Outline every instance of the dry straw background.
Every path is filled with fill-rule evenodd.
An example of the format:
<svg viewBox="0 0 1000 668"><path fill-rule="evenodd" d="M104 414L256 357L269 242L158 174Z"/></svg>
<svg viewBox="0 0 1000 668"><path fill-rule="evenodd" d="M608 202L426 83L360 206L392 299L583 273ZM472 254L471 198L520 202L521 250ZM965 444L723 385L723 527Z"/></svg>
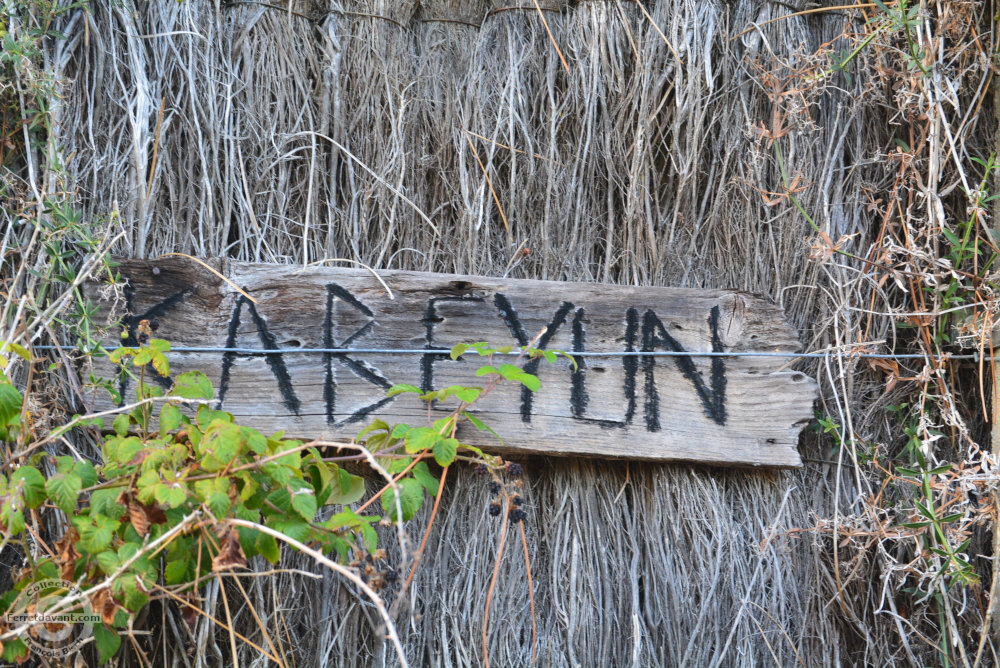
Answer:
<svg viewBox="0 0 1000 668"><path fill-rule="evenodd" d="M909 296L862 261L822 252L822 239L788 198L773 144L777 145L796 199L828 238L863 259L883 244L883 232L932 228L946 215L964 218L968 200L955 182L996 143L986 55L993 51L989 3L929 1L917 36L937 74L914 84L900 63L900 35L887 31L858 53L845 73L828 71L833 55L857 46L880 10L869 5L804 13L813 3L752 0L528 0L179 1L96 1L59 19L67 40L47 42L46 65L64 81L53 115L70 187L86 217L108 217L125 233L114 251L138 258L174 252L283 264L347 258L386 268L645 285L736 288L769 296L782 305L808 350L841 349L861 341L887 342L871 350L920 351L897 342L889 313L910 310ZM806 435L802 471L751 471L596 461L530 460L526 464L527 533L534 588L539 666L939 665L942 636L958 664L996 665L996 639L980 644L989 603L991 534L983 524L970 551L984 582L979 589L952 589L939 605L904 593L922 577L907 568L918 550L913 538L884 538L877 530L887 519L879 472L856 462L856 451ZM411 665L479 666L484 605L499 538L483 480L462 471L452 478L399 628ZM393 666L393 651L378 640L372 608L332 576L319 583L289 574L254 581L252 602L298 666ZM899 450L900 427L888 410L914 388L904 383L890 391L864 360L835 355L819 364L797 363L823 385L822 410L854 437ZM511 533L490 615L489 652L494 666L529 665L532 627L522 547ZM227 638L203 624L190 636L172 613L150 621L155 665L228 664ZM948 377L959 425L935 445L935 457L984 461L975 443L988 443L975 382L967 368ZM894 138L905 138L915 155L902 173ZM256 624L246 607L234 613L243 632L253 635ZM907 359L899 374L916 377L924 363ZM244 644L243 665L267 663ZM219 592L209 586L205 610L216 610ZM895 261L913 263L915 255L897 251Z"/></svg>

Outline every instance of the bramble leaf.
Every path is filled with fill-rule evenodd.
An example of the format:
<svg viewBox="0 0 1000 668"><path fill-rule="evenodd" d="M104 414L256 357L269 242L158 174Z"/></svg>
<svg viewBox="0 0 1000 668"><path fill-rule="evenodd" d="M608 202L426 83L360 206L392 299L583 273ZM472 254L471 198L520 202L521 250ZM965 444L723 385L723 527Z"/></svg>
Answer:
<svg viewBox="0 0 1000 668"><path fill-rule="evenodd" d="M498 369L500 374L507 380L516 380L518 376L525 372L519 367L512 364L501 364Z"/></svg>
<svg viewBox="0 0 1000 668"><path fill-rule="evenodd" d="M359 432L355 437L355 441L359 442L368 434L378 430L389 431L389 425L384 420L376 419Z"/></svg>
<svg viewBox="0 0 1000 668"><path fill-rule="evenodd" d="M522 372L515 377L515 380L519 381L523 385L531 390L531 391L536 392L540 389L540 382L537 376L524 372Z"/></svg>
<svg viewBox="0 0 1000 668"><path fill-rule="evenodd" d="M78 496L82 486L81 478L77 475L72 473L57 473L50 477L45 484L46 491L55 504L68 515L72 515L75 510Z"/></svg>
<svg viewBox="0 0 1000 668"><path fill-rule="evenodd" d="M160 474L158 470L147 470L141 474L135 484L136 494L139 500L143 503L150 505L156 502L155 489L162 484Z"/></svg>
<svg viewBox="0 0 1000 668"><path fill-rule="evenodd" d="M449 466L455 459L459 444L458 440L453 438L443 438L434 445L433 450L433 454L436 462L442 467Z"/></svg>
<svg viewBox="0 0 1000 668"><path fill-rule="evenodd" d="M123 603L125 608L132 612L136 612L142 608L147 604L149 599L148 595L139 589L135 575L122 577L115 580L112 587L115 597Z"/></svg>
<svg viewBox="0 0 1000 668"><path fill-rule="evenodd" d="M189 571L192 564L192 560L188 554L181 553L166 560L166 565L164 569L164 577L166 584L171 585L178 584L187 580Z"/></svg>
<svg viewBox="0 0 1000 668"><path fill-rule="evenodd" d="M0 383L0 426L16 423L21 411L22 403L22 397L19 391L9 382Z"/></svg>
<svg viewBox="0 0 1000 668"><path fill-rule="evenodd" d="M283 515L270 518L267 523L269 527L291 538L300 542L308 542L313 531L309 523L306 522L296 515Z"/></svg>
<svg viewBox="0 0 1000 668"><path fill-rule="evenodd" d="M152 365L155 370L160 376L165 377L169 375L169 362L164 354L160 353L154 353L152 356Z"/></svg>
<svg viewBox="0 0 1000 668"><path fill-rule="evenodd" d="M414 479L418 481L431 497L437 496L439 485L439 480L432 475L426 462L420 461L412 468Z"/></svg>
<svg viewBox="0 0 1000 668"><path fill-rule="evenodd" d="M257 550L266 560L272 564L277 564L280 558L280 550L277 541L272 535L261 532L256 532L257 536L255 544Z"/></svg>
<svg viewBox="0 0 1000 668"><path fill-rule="evenodd" d="M123 466L129 464L145 447L143 442L138 438L133 436L124 439L120 442L116 451L114 461L118 464Z"/></svg>
<svg viewBox="0 0 1000 668"><path fill-rule="evenodd" d="M181 425L183 420L183 416L180 410L172 404L167 403L161 408L159 416L159 433L162 435L173 431Z"/></svg>
<svg viewBox="0 0 1000 668"><path fill-rule="evenodd" d="M248 448L256 454L262 454L266 452L267 448L267 439L260 432L255 429L245 427L241 427L242 439L244 439Z"/></svg>
<svg viewBox="0 0 1000 668"><path fill-rule="evenodd" d="M306 521L312 521L315 516L317 509L317 501L313 487L301 479L293 478L289 480L292 508Z"/></svg>
<svg viewBox="0 0 1000 668"><path fill-rule="evenodd" d="M44 501L46 496L45 491L45 480L41 473L34 467L25 465L18 468L11 476L11 483L15 488L20 482L23 496L26 504L29 508L38 508Z"/></svg>
<svg viewBox="0 0 1000 668"><path fill-rule="evenodd" d="M188 491L186 486L179 482L166 482L153 486L153 495L156 502L171 509L181 507L187 500Z"/></svg>
<svg viewBox="0 0 1000 668"><path fill-rule="evenodd" d="M189 399L213 399L214 392L211 383L205 374L199 371L188 371L178 375L169 394Z"/></svg>
<svg viewBox="0 0 1000 668"><path fill-rule="evenodd" d="M203 454L202 466L206 471L213 472L222 470L236 458L240 451L243 441L243 432L241 428L231 423L214 418L205 431L198 448L199 452Z"/></svg>
<svg viewBox="0 0 1000 668"><path fill-rule="evenodd" d="M24 641L16 638L2 643L2 652L0 652L0 660L9 665L16 663L20 663L28 654L28 648Z"/></svg>
<svg viewBox="0 0 1000 668"><path fill-rule="evenodd" d="M455 391L455 395L462 401L466 403L471 403L477 400L481 393L483 388L477 387L461 387Z"/></svg>
<svg viewBox="0 0 1000 668"><path fill-rule="evenodd" d="M227 515L230 505L230 500L228 495L229 483L228 479L224 477L199 480L194 483L194 489L195 493L200 500L207 505L214 515L218 518Z"/></svg>
<svg viewBox="0 0 1000 668"><path fill-rule="evenodd" d="M9 498L0 505L0 529L5 527L7 536L18 536L25 528L23 499L20 499L19 495L14 495L13 498Z"/></svg>
<svg viewBox="0 0 1000 668"><path fill-rule="evenodd" d="M387 398L403 393L411 393L422 394L423 390L413 385L407 384L397 384L388 389L386 393Z"/></svg>
<svg viewBox="0 0 1000 668"><path fill-rule="evenodd" d="M497 438L503 444L503 440L496 431L473 414L466 411L464 411L460 414L467 419L480 431L487 431Z"/></svg>
<svg viewBox="0 0 1000 668"><path fill-rule="evenodd" d="M269 508L265 507L264 513L273 513L274 508L275 509L281 513L291 513L293 509L291 503L291 493L285 486L272 490L266 497L268 502L273 508Z"/></svg>
<svg viewBox="0 0 1000 668"><path fill-rule="evenodd" d="M171 347L169 342L165 340L161 339L152 339L148 341L147 347L152 350L159 353L164 353L170 351Z"/></svg>
<svg viewBox="0 0 1000 668"><path fill-rule="evenodd" d="M100 568L105 575L111 575L120 567L121 563L118 554L110 550L106 550L96 554L96 560Z"/></svg>
<svg viewBox="0 0 1000 668"><path fill-rule="evenodd" d="M69 473L74 473L80 477L84 487L89 487L97 484L98 478L96 470L92 463L88 461L81 461L69 456L61 456L56 458L58 463L57 468L58 472Z"/></svg>
<svg viewBox="0 0 1000 668"><path fill-rule="evenodd" d="M442 440L442 435L433 429L425 427L417 427L408 431L405 438L405 447L407 452L411 454L434 448L438 441Z"/></svg>
<svg viewBox="0 0 1000 668"><path fill-rule="evenodd" d="M421 507L423 499L423 488L420 483L411 478L405 478L397 482L396 486L399 490L399 503L402 514L402 521L407 521L412 518ZM381 497L382 507L392 521L399 521L396 515L396 489L390 487Z"/></svg>
<svg viewBox="0 0 1000 668"><path fill-rule="evenodd" d="M330 492L325 500L325 504L330 505L334 504L345 505L353 503L359 500L364 496L365 490L365 480L360 476L353 475L342 469L337 474L338 480L331 483L330 488Z"/></svg>
<svg viewBox="0 0 1000 668"><path fill-rule="evenodd" d="M80 537L78 545L91 554L95 554L107 549L110 544L115 531L119 528L120 522L99 514L94 515L72 517L71 521L74 525Z"/></svg>
<svg viewBox="0 0 1000 668"><path fill-rule="evenodd" d="M121 492L121 488L111 488L94 490L90 495L90 510L91 514L97 513L105 515L113 519L118 519L124 515L127 509L117 501Z"/></svg>
<svg viewBox="0 0 1000 668"><path fill-rule="evenodd" d="M113 422L113 429L118 436L124 436L128 431L130 420L128 414L119 414Z"/></svg>

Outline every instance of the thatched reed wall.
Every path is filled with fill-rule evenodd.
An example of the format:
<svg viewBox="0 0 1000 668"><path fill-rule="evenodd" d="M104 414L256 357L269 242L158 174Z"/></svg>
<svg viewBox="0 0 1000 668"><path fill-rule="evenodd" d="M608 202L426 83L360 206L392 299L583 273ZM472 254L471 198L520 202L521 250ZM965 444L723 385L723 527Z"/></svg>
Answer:
<svg viewBox="0 0 1000 668"><path fill-rule="evenodd" d="M763 131L780 131L781 155L802 206L833 240L854 234L845 248L865 256L882 220L871 194L890 190L895 168L881 160L899 126L893 89L863 74L877 56L861 52L852 76L805 77L830 65L815 52L854 46L840 35L863 30L863 16L832 11L766 22L810 5L799 0L540 1L556 50L533 2L474 0L360 0L287 2L92 2L64 18L68 39L51 44L52 68L65 78L56 136L85 214L100 217L117 210L126 236L116 251L143 258L170 251L285 264L346 257L380 267L648 285L733 287L770 296L783 306L809 348L892 337L887 317L862 322L845 295L860 265L843 257L824 264L807 259L816 235L786 196L775 153ZM899 665L937 662L931 612L897 614L900 579L867 553L844 547L836 556L830 531L792 532L834 517L858 518L858 496L870 491L846 456L829 457L829 445L803 439L804 470L779 472L542 459L527 462L528 546L532 564L540 665L558 666ZM482 479L461 473L451 480L425 559L399 625L412 665L479 666L485 598L499 537ZM375 616L340 582L330 578L320 586L289 574L261 583L253 594L302 666L392 665L392 653L375 636ZM490 616L489 645L492 666L530 664L531 619L521 546L511 532ZM865 378L858 360L807 367L825 386L824 412L876 434L893 431L881 415L891 399ZM969 632L983 623L980 608L956 608L957 626ZM226 663L226 644L204 635L193 641ZM184 646L153 645L176 666ZM978 140L976 119L962 132L971 147ZM244 609L239 624L255 626Z"/></svg>

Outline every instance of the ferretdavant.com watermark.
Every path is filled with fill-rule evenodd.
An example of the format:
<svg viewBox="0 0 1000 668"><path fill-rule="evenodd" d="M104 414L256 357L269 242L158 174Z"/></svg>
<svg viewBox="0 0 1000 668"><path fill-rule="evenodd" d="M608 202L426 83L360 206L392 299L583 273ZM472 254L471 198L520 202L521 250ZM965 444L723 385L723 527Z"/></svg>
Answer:
<svg viewBox="0 0 1000 668"><path fill-rule="evenodd" d="M19 614L7 614L3 615L3 620L12 626L20 625L27 623L32 625L44 623L45 624L57 624L96 623L101 621L100 615L89 613L59 613L55 614L39 613L23 613Z"/></svg>
<svg viewBox="0 0 1000 668"><path fill-rule="evenodd" d="M101 622L101 616L92 611L85 596L73 610L64 612L47 612L56 609L63 600L70 597L79 597L80 591L74 583L58 578L50 578L29 584L22 592L2 617L3 622L12 628L28 625L28 631L21 637L31 652L40 656L59 659L72 656L91 638L94 625Z"/></svg>

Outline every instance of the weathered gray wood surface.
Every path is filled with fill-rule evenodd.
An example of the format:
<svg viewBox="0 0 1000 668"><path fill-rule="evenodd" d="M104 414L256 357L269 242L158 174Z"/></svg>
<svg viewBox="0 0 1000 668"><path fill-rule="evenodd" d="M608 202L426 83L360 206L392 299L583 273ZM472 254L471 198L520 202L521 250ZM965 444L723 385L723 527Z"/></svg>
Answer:
<svg viewBox="0 0 1000 668"><path fill-rule="evenodd" d="M443 349L460 342L484 340L494 345L520 344L549 327L538 347L571 351L603 351L610 356L580 358L580 370L573 372L567 361L537 367L543 388L535 395L503 386L483 400L478 415L506 439L503 445L468 426L459 437L499 451L702 462L722 465L799 466L797 436L811 416L817 385L803 373L783 370L786 358L750 357L626 357L621 352L649 350L796 352L800 346L779 308L757 297L731 291L614 286L391 271L379 272L394 294L395 299L365 270L252 264L214 260L209 263L258 300L253 305L233 287L189 259L173 258L150 261L122 260L121 272L128 280L126 325L132 336L141 317L158 321L156 337L168 339L174 347L282 349L283 353L171 353L172 374L198 368L211 378L222 398L222 408L236 415L239 422L268 431L284 430L289 436L349 439L372 417L418 425L427 420L426 406L410 394L387 399L384 390L395 383L440 387L452 384L483 384L473 373L484 360L473 354L456 363L440 355L296 353L304 348ZM97 371L110 378L115 370L104 360ZM100 303L98 286L90 285L90 298ZM126 399L134 396L134 385L124 388ZM103 315L111 306L101 301Z"/></svg>

